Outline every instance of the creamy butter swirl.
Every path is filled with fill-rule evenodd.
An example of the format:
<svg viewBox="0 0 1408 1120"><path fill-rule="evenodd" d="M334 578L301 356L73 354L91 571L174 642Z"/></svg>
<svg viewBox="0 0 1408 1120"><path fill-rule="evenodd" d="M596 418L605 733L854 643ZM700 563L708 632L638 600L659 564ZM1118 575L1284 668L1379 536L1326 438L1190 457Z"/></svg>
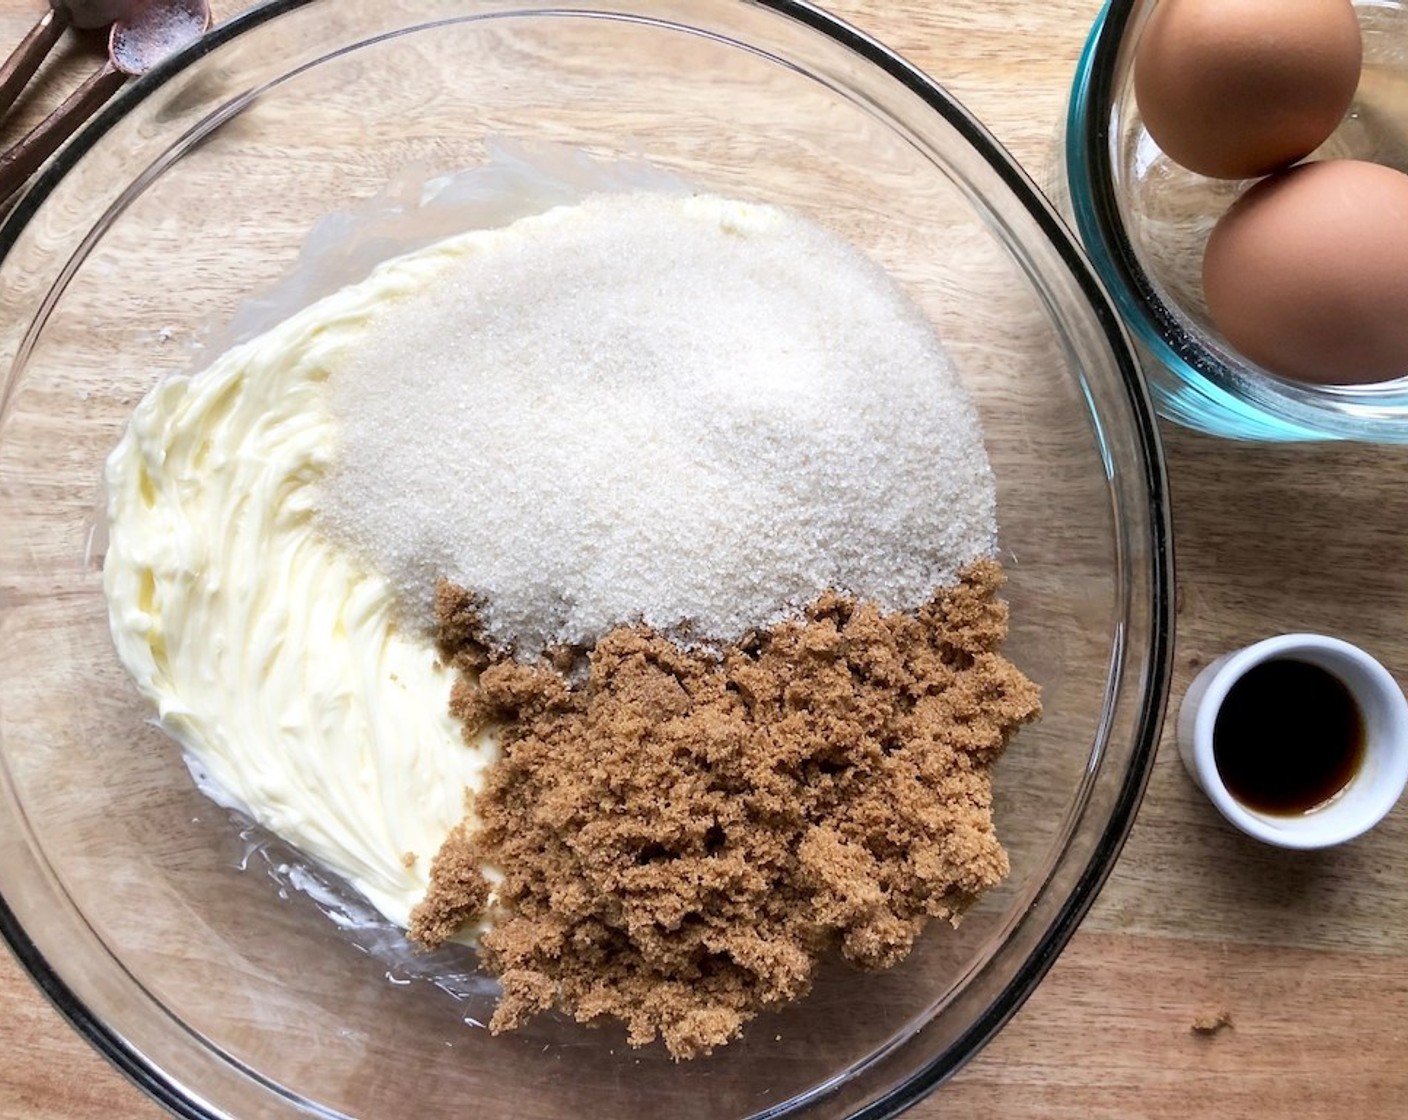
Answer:
<svg viewBox="0 0 1408 1120"><path fill-rule="evenodd" d="M315 516L317 484L336 456L339 432L328 398L328 377L386 303L423 288L456 254L443 246L383 265L366 281L320 301L262 336L233 349L197 375L167 377L143 399L107 464L109 543L103 571L111 628L120 659L157 711L160 725L185 748L208 793L243 812L350 881L390 920L402 925L427 888L430 859L465 812L465 791L478 789L495 750L491 741L468 747L447 708L453 673L439 666L429 637L401 625L390 585L320 531Z"/></svg>

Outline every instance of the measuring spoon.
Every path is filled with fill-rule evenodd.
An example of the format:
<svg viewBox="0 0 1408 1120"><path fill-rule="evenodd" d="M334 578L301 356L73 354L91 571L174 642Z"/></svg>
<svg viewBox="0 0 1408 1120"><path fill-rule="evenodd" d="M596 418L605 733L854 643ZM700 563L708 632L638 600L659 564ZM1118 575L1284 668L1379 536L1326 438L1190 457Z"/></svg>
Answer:
<svg viewBox="0 0 1408 1120"><path fill-rule="evenodd" d="M138 0L127 5L126 18L113 22L109 35L109 60L29 133L0 157L0 203L6 199L132 76L142 74L172 54L200 38L209 27L211 15L207 0ZM69 4L58 4L46 17L68 18ZM86 5L89 15L101 5Z"/></svg>

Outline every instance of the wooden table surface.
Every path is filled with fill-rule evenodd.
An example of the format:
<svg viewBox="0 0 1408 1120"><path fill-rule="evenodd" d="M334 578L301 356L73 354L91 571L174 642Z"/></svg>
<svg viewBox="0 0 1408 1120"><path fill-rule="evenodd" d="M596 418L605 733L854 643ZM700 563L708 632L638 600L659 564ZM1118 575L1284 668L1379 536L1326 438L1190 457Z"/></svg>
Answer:
<svg viewBox="0 0 1408 1120"><path fill-rule="evenodd" d="M944 1089L911 1111L915 1120L954 1116L1016 1120L1183 1120L1188 1117L1401 1119L1408 1105L1408 802L1367 838L1325 854L1282 853L1254 844L1227 826L1184 776L1169 726L1144 804L1124 854L1089 917L1039 989L1006 1029ZM1217 441L1163 426L1173 494L1179 581L1177 660L1171 704L1175 707L1195 670L1222 651L1276 632L1309 629L1341 635L1380 656L1402 683L1408 675L1408 450L1347 446L1280 448ZM1041 181L1049 176L1068 83L1099 0L846 0L831 6L944 82ZM50 1008L7 954L0 953L0 1118L150 1120L160 1111L99 1058ZM51 105L94 60L70 47L0 135L6 143ZM39 0L0 0L0 46L16 42L42 8ZM1194 1032L1194 1020L1226 1011L1232 1025L1210 1036ZM938 25L963 27L960 46L931 32ZM243 0L215 0L217 19L240 10Z"/></svg>

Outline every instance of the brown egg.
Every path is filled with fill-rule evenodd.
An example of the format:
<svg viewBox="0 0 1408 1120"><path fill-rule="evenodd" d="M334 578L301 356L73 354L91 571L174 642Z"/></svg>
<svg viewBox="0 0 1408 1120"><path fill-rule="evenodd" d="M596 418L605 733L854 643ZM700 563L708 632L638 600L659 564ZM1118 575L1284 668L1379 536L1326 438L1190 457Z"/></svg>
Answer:
<svg viewBox="0 0 1408 1120"><path fill-rule="evenodd" d="M1135 97L1147 131L1170 158L1192 171L1218 178L1247 178L1270 173L1305 157L1327 139L1345 115L1358 84L1362 58L1361 34L1350 0L1160 0L1139 39L1134 64Z"/></svg>
<svg viewBox="0 0 1408 1120"><path fill-rule="evenodd" d="M1209 238L1203 262L1203 282L1209 314L1228 342L1246 357L1271 372L1303 381L1330 384L1362 384L1408 375L1408 173L1360 161L1340 160L1303 164L1255 184L1220 219Z"/></svg>

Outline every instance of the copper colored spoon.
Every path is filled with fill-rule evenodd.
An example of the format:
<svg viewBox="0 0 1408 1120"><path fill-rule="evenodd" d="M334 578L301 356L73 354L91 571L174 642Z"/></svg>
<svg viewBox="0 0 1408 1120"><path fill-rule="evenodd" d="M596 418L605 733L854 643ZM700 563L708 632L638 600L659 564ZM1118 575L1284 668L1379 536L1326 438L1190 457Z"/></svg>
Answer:
<svg viewBox="0 0 1408 1120"><path fill-rule="evenodd" d="M7 112L43 60L70 26L83 30L105 27L124 17L134 5L132 0L50 0L50 9L35 25L0 67L0 116Z"/></svg>
<svg viewBox="0 0 1408 1120"><path fill-rule="evenodd" d="M131 77L146 72L171 54L197 40L209 27L211 15L207 0L138 0L126 4L126 18L113 21L109 35L109 60L39 124L0 157L0 203L8 197ZM8 94L11 101L67 24L96 14L104 4L82 4L55 3L0 73L0 94ZM9 106L0 100L0 113ZM105 8L110 13L115 5L108 3ZM17 57L20 65L11 67Z"/></svg>

